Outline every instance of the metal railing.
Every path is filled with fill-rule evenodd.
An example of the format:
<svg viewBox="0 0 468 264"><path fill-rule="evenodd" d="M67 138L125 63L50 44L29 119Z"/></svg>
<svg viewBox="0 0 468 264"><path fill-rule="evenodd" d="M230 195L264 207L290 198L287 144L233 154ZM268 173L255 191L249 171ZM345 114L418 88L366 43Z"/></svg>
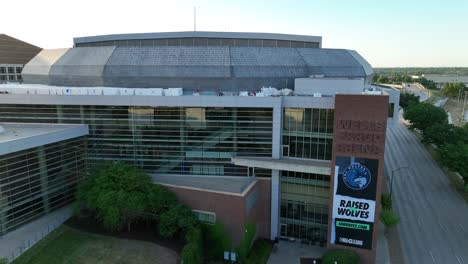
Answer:
<svg viewBox="0 0 468 264"><path fill-rule="evenodd" d="M53 218L55 219L48 223L48 225L41 229L35 232L30 234L19 242L17 247L10 251L6 256L2 256L6 258L11 262L17 258L33 246L38 242L57 228L70 218L72 214L71 210L68 210Z"/></svg>

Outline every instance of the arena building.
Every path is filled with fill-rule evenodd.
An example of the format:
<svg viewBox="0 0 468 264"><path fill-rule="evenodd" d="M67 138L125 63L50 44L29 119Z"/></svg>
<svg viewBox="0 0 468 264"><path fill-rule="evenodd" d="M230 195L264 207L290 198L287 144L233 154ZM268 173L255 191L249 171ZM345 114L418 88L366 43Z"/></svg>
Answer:
<svg viewBox="0 0 468 264"><path fill-rule="evenodd" d="M85 136L87 167L105 161L126 161L150 173L155 181L165 185L177 194L180 200L191 206L200 221L211 223L222 221L237 244L243 236L245 223L256 223L257 236L274 240L293 239L335 247L354 247L367 263L374 263L376 235L373 225L378 219L382 178L386 126L396 121L399 92L390 88L372 86L373 69L355 50L322 48L321 37L262 33L196 32L160 33L113 35L74 38L74 48L43 50L25 66L22 75L25 84L0 84L0 122L84 124L89 125L89 135Z"/></svg>

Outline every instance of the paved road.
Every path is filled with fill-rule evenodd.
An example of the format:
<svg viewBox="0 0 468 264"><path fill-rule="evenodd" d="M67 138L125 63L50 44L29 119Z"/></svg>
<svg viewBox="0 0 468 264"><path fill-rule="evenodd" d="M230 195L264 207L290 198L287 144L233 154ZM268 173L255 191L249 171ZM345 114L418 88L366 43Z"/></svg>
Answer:
<svg viewBox="0 0 468 264"><path fill-rule="evenodd" d="M408 84L410 85L405 84L402 89L402 91L411 93L416 95L420 97L420 101L424 101L428 99L430 96L429 91L426 89L421 85L417 83L413 83L415 84Z"/></svg>
<svg viewBox="0 0 468 264"><path fill-rule="evenodd" d="M388 184L392 170L408 164L413 170L403 169L395 173L395 178L393 184L393 203L395 209L402 218L398 228L402 242L402 246L406 264L428 263L455 264L468 264L468 206L460 195L450 186L450 182L414 134L402 125L398 125L388 130L385 154L385 172Z"/></svg>

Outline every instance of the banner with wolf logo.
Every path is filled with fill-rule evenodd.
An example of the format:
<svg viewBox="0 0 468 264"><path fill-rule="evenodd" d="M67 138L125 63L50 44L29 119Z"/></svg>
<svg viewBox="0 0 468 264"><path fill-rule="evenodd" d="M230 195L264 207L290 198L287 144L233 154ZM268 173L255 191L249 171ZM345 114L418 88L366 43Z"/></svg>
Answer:
<svg viewBox="0 0 468 264"><path fill-rule="evenodd" d="M376 191L378 175L378 160L354 157L341 157L336 157L335 165L334 194L332 216L332 230L331 243L361 248L371 249L372 243L373 226L375 215L375 209Z"/></svg>

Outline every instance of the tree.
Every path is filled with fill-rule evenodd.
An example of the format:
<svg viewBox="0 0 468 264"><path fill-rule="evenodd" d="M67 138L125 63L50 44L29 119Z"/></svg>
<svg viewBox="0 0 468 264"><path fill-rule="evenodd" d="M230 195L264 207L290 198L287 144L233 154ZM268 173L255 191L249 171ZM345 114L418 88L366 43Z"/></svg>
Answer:
<svg viewBox="0 0 468 264"><path fill-rule="evenodd" d="M463 178L465 186L468 186L468 144L448 144L443 147L439 151L442 164L449 168L451 170L460 173Z"/></svg>
<svg viewBox="0 0 468 264"><path fill-rule="evenodd" d="M129 165L122 162L116 162L94 169L88 176L84 182L80 185L77 196L77 202L89 209L95 212L97 219L102 223L104 227L110 231L116 231L120 230L125 226L131 227L131 223L138 219L143 217L147 205L146 200L149 188L152 184L150 177L137 169Z"/></svg>
<svg viewBox="0 0 468 264"><path fill-rule="evenodd" d="M446 83L443 88L442 91L443 94L450 97L458 97L461 91L462 95L463 93L463 92L468 90L466 86L462 83Z"/></svg>
<svg viewBox="0 0 468 264"><path fill-rule="evenodd" d="M448 122L448 116L446 112L441 108L439 108L430 104L424 103L418 103L420 104L413 105L406 109L404 113L404 118L411 122L411 128L415 128L421 130L424 134L428 128L437 123L444 124Z"/></svg>
<svg viewBox="0 0 468 264"><path fill-rule="evenodd" d="M416 79L417 83L418 82L426 88L429 89L437 89L437 85L431 80L429 80L423 77Z"/></svg>
<svg viewBox="0 0 468 264"><path fill-rule="evenodd" d="M446 123L436 123L428 128L424 136L424 141L428 143L433 143L439 147L441 147L446 144L468 144L468 129L454 126L454 125Z"/></svg>
<svg viewBox="0 0 468 264"><path fill-rule="evenodd" d="M431 143L432 143L440 147L454 139L454 126L450 124L446 123L435 123L435 124L428 128L424 134L424 142Z"/></svg>
<svg viewBox="0 0 468 264"><path fill-rule="evenodd" d="M168 210L164 212L160 215L159 224L159 232L161 236L168 238L173 237L178 234L185 233L196 225L196 220L191 209L184 205L179 204L172 207Z"/></svg>
<svg viewBox="0 0 468 264"><path fill-rule="evenodd" d="M373 81L375 83L390 83L390 81L388 77L386 76L376 74L375 76L374 74Z"/></svg>
<svg viewBox="0 0 468 264"><path fill-rule="evenodd" d="M174 193L170 192L167 188L161 185L157 184L153 184L149 187L150 189L146 201L148 209L146 211L148 218L152 219L159 220L160 215L164 212L177 205L178 203L177 199Z"/></svg>
<svg viewBox="0 0 468 264"><path fill-rule="evenodd" d="M401 107L405 109L412 105L418 104L420 99L420 97L415 95L414 94L405 92L400 94L400 100L399 102Z"/></svg>

